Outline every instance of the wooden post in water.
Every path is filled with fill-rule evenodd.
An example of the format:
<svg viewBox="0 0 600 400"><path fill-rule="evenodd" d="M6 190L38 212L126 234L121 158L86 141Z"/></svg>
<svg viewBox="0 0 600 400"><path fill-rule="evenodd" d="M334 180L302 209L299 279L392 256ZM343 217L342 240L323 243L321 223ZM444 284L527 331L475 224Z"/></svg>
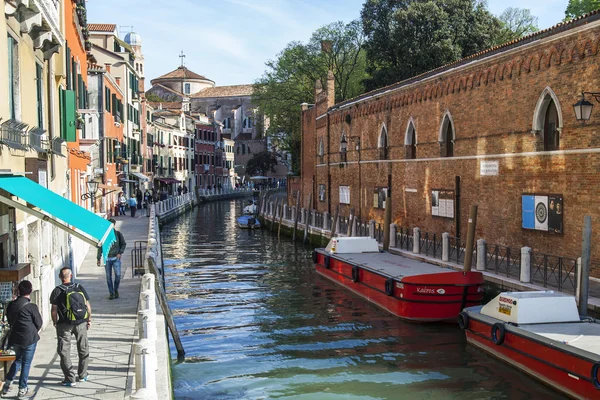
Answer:
<svg viewBox="0 0 600 400"><path fill-rule="evenodd" d="M309 200L308 204L306 217L305 221L304 234L303 243L306 243L308 236L308 229L310 221L312 210L312 205L313 193L311 192L309 196Z"/></svg>
<svg viewBox="0 0 600 400"><path fill-rule="evenodd" d="M297 240L296 239L296 232L298 224L298 221L300 213L299 207L300 201L300 192L298 189L296 199L296 209L295 207L296 213L294 218L293 233L293 241Z"/></svg>
<svg viewBox="0 0 600 400"><path fill-rule="evenodd" d="M281 228L284 212L284 210L287 204L286 202L282 202L280 214L279 220L278 233L278 239L280 238Z"/></svg>
<svg viewBox="0 0 600 400"><path fill-rule="evenodd" d="M160 306L164 315L178 353L178 360L183 361L185 357L185 352L173 318L171 310L166 297L158 269L153 258L148 258L150 272L155 275L155 284Z"/></svg>
<svg viewBox="0 0 600 400"><path fill-rule="evenodd" d="M477 214L478 206L473 204L470 208L470 212L468 222L467 242L466 243L465 256L463 272L470 272L472 268L472 263L474 243L475 233L476 228Z"/></svg>
<svg viewBox="0 0 600 400"><path fill-rule="evenodd" d="M275 204L271 221L270 231L273 232L273 228L275 224L277 214L277 210L279 205L279 198L277 198Z"/></svg>
<svg viewBox="0 0 600 400"><path fill-rule="evenodd" d="M339 217L339 205L336 209L335 214L333 219L333 223L330 229L331 234L330 237L331 238L335 237L335 233L336 234Z"/></svg>
<svg viewBox="0 0 600 400"><path fill-rule="evenodd" d="M592 233L591 216L584 216L584 226L582 236L581 274L580 281L581 288L579 294L579 314L583 316L587 316L589 289L589 275L591 251L591 237Z"/></svg>

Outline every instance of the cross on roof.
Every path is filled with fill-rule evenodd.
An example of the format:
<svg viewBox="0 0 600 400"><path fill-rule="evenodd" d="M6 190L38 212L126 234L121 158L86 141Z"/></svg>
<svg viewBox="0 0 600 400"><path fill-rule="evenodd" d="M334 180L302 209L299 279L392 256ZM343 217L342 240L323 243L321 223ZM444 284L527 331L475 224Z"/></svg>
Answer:
<svg viewBox="0 0 600 400"><path fill-rule="evenodd" d="M186 57L183 51L181 51L181 55L180 53L179 58L181 58L181 65L183 68L184 64L184 58Z"/></svg>

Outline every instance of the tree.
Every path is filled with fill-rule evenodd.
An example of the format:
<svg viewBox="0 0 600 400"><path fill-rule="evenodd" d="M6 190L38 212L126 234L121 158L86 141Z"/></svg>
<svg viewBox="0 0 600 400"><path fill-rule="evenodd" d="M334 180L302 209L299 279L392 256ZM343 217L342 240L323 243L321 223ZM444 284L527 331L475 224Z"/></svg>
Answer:
<svg viewBox="0 0 600 400"><path fill-rule="evenodd" d="M367 89L373 89L406 79L473 54L493 46L501 28L501 22L487 10L484 2L477 0L424 0L420 1L380 0L367 0L361 12L364 31L367 38L365 45L368 63L367 71L372 77L365 82Z"/></svg>
<svg viewBox="0 0 600 400"><path fill-rule="evenodd" d="M570 0L565 11L565 20L576 18L584 14L600 9L600 0Z"/></svg>
<svg viewBox="0 0 600 400"><path fill-rule="evenodd" d="M537 26L537 17L532 16L530 10L508 7L499 17L501 24L501 28L495 41L496 45L504 44L535 32L539 30Z"/></svg>
<svg viewBox="0 0 600 400"><path fill-rule="evenodd" d="M292 155L292 170L299 173L300 135L300 103L314 103L315 84L318 79L325 84L329 69L333 72L335 83L335 95L338 102L361 94L364 90L363 81L366 76L366 58L362 47L364 40L360 21L354 21L348 24L338 22L327 25L314 32L308 43L290 42L275 59L267 62L263 76L254 83L253 101L267 118L268 122L267 136L278 136L280 150L288 152Z"/></svg>
<svg viewBox="0 0 600 400"><path fill-rule="evenodd" d="M249 160L246 166L246 173L251 176L264 175L270 171L275 173L275 167L278 163L276 157L271 153L267 151L262 151L264 152L257 153L253 158Z"/></svg>

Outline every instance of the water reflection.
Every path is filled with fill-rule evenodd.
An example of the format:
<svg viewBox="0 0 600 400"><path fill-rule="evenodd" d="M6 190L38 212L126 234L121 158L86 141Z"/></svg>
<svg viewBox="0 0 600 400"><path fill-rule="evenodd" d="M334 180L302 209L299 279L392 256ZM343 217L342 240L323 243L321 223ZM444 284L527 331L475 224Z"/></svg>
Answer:
<svg viewBox="0 0 600 400"><path fill-rule="evenodd" d="M179 399L255 399L278 398L314 399L532 399L536 398L557 399L561 397L520 373L466 345L463 333L454 325L418 325L404 323L316 274L312 266L310 249L295 245L286 239L279 241L267 231L243 231L235 227L235 216L240 213L243 201L205 204L162 229L168 294L187 355L185 363L174 366L175 395Z"/></svg>

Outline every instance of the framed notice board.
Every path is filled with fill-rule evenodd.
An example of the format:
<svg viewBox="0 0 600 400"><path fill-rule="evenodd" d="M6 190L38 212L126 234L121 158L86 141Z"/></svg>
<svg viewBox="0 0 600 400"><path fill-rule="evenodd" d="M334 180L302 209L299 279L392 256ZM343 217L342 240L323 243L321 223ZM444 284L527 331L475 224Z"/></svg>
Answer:
<svg viewBox="0 0 600 400"><path fill-rule="evenodd" d="M339 203L342 204L350 204L350 186L339 186Z"/></svg>
<svg viewBox="0 0 600 400"><path fill-rule="evenodd" d="M386 187L375 187L373 193L373 207L379 209L385 209L386 200L388 188Z"/></svg>
<svg viewBox="0 0 600 400"><path fill-rule="evenodd" d="M432 216L435 216L447 218L454 218L454 190L440 189L433 189L431 197L431 208Z"/></svg>
<svg viewBox="0 0 600 400"><path fill-rule="evenodd" d="M563 202L563 196L559 194L522 194L522 228L547 232L555 234L563 234L563 215L564 211Z"/></svg>

